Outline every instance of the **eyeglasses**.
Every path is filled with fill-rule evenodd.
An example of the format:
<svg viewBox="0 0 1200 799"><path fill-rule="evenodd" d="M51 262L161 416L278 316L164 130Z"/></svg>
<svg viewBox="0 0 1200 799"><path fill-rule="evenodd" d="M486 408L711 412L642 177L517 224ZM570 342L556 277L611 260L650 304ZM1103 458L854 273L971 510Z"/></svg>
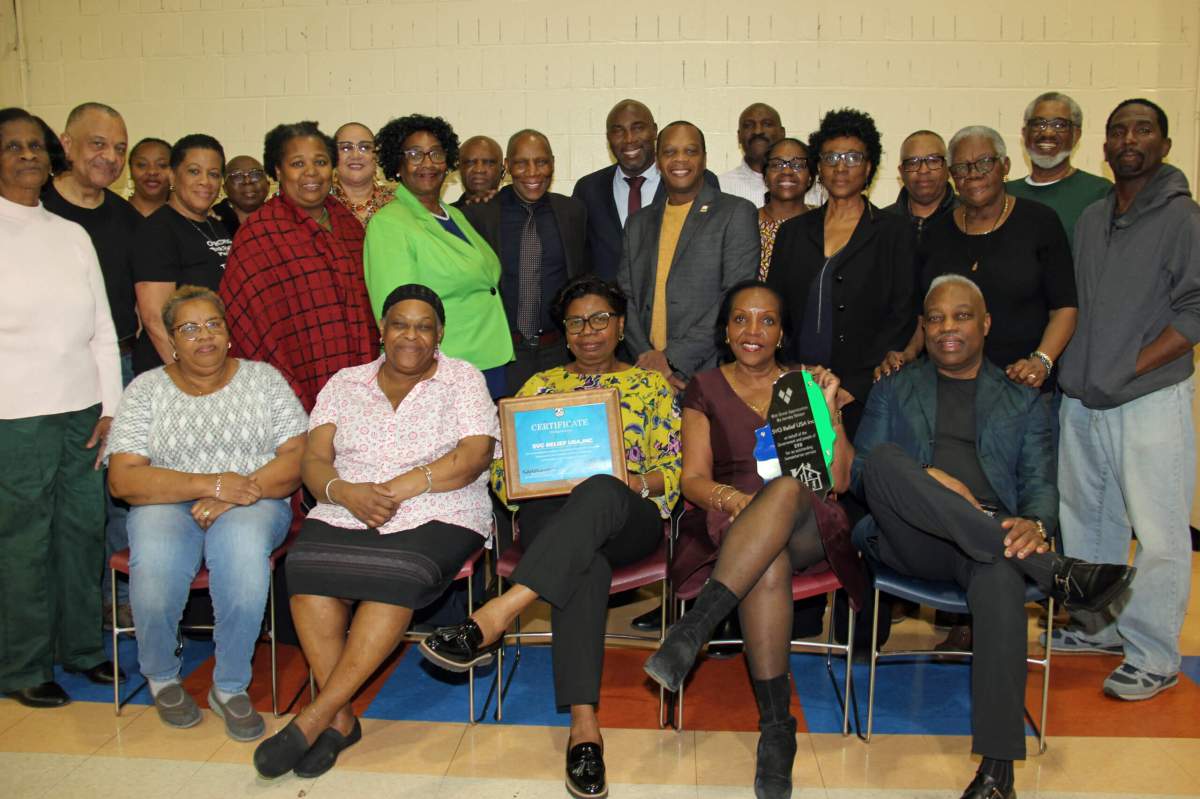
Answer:
<svg viewBox="0 0 1200 799"><path fill-rule="evenodd" d="M906 158L901 160L901 167L902 171L912 173L919 172L923 164L930 171L937 171L945 167L946 161L946 157L939 154L933 154L925 156L917 156Z"/></svg>
<svg viewBox="0 0 1200 799"><path fill-rule="evenodd" d="M348 155L355 151L365 155L375 153L377 148L375 142L363 141L358 142L344 141L336 142L337 151L342 154Z"/></svg>
<svg viewBox="0 0 1200 799"><path fill-rule="evenodd" d="M236 185L242 185L248 183L255 183L264 180L266 176L263 170L256 169L245 171L235 171L227 174L226 179Z"/></svg>
<svg viewBox="0 0 1200 799"><path fill-rule="evenodd" d="M217 318L205 321L203 325L189 322L173 328L173 332L180 334L186 341L193 341L197 339L201 333L202 329L206 330L211 334L218 334L225 331L226 327L224 320Z"/></svg>
<svg viewBox="0 0 1200 799"><path fill-rule="evenodd" d="M984 156L972 162L961 162L950 165L949 170L952 176L959 178L966 178L972 170L981 176L989 174L995 167L1001 159L995 156Z"/></svg>
<svg viewBox="0 0 1200 799"><path fill-rule="evenodd" d="M787 168L789 168L796 172L809 171L809 158L797 157L790 159L774 158L767 160L766 167L769 171L780 172Z"/></svg>
<svg viewBox="0 0 1200 799"><path fill-rule="evenodd" d="M1075 126L1072 120L1061 118L1054 118L1050 119L1038 117L1033 117L1026 121L1026 127L1037 132L1043 132L1050 129L1057 133L1065 132L1072 129Z"/></svg>
<svg viewBox="0 0 1200 799"><path fill-rule="evenodd" d="M610 321L617 314L610 312L597 312L586 317L576 316L567 318L563 320L564 326L567 332L574 335L583 332L585 324L593 330L598 332L606 329L609 325Z"/></svg>
<svg viewBox="0 0 1200 799"><path fill-rule="evenodd" d="M864 153L859 151L849 151L845 152L826 152L821 154L819 158L820 162L826 166L835 167L840 163L844 163L849 168L853 168L859 166L864 163L866 157Z"/></svg>
<svg viewBox="0 0 1200 799"><path fill-rule="evenodd" d="M425 151L418 148L403 150L403 153L411 165L416 166L422 164L427 156L433 164L442 164L446 162L447 156L446 151L439 149Z"/></svg>

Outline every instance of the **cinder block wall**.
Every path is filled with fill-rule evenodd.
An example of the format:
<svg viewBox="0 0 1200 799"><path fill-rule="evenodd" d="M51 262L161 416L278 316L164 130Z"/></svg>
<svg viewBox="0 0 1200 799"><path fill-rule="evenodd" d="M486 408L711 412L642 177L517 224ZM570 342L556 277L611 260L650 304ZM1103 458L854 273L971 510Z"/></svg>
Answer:
<svg viewBox="0 0 1200 799"><path fill-rule="evenodd" d="M777 106L790 133L806 136L827 109L849 104L872 112L884 133L884 168L874 189L876 203L892 202L898 187L893 165L905 133L924 126L948 134L969 123L994 125L1010 141L1016 177L1027 173L1018 138L1025 103L1042 90L1063 89L1084 105L1086 129L1075 161L1089 171L1103 171L1100 149L1102 119L1119 99L1146 94L1162 104L1172 119L1175 161L1196 183L1200 5L1196 0L1063 0L1050 4L1028 0L967 4L945 0L758 0L660 0L656 3L578 0L17 0L19 30L12 6L0 9L0 95L5 103L24 103L59 128L72 105L91 98L108 102L125 113L132 138L155 134L169 140L193 130L215 134L231 153L260 153L263 131L275 122L312 117L329 129L354 118L376 128L392 116L416 111L444 115L462 136L483 132L501 140L518 127L535 126L550 135L558 160L557 191L569 192L576 178L609 162L602 129L607 108L625 95L642 99L661 122L683 117L697 122L708 134L710 167L720 173L739 159L734 129L738 112L752 100Z"/></svg>

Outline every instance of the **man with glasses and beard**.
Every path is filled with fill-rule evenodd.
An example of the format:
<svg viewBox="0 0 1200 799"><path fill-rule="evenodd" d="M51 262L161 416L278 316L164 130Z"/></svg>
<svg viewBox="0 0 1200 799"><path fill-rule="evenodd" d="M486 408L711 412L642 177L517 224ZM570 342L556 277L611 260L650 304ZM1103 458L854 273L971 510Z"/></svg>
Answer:
<svg viewBox="0 0 1200 799"><path fill-rule="evenodd" d="M1023 118L1022 137L1032 170L1024 179L1007 181L1006 191L1015 197L1036 200L1049 206L1056 211L1072 244L1075 224L1085 207L1105 196L1112 184L1108 179L1078 169L1071 164L1071 154L1081 137L1083 116L1080 106L1069 96L1056 92L1048 92L1038 96L1026 107Z"/></svg>

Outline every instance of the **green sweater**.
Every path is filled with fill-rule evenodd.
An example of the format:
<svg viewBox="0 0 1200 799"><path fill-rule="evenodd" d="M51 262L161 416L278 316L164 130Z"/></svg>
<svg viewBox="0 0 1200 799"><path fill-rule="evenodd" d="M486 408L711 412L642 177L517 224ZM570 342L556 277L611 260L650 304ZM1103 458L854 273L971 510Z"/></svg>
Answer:
<svg viewBox="0 0 1200 799"><path fill-rule="evenodd" d="M498 257L457 208L442 206L469 241L448 232L404 185L397 185L394 199L377 212L368 224L364 249L365 281L375 317L380 319L383 301L394 288L407 283L423 284L437 293L443 302L446 314L445 333L440 349L449 356L464 359L482 371L508 363L513 357L512 339L498 288L501 267Z"/></svg>
<svg viewBox="0 0 1200 799"><path fill-rule="evenodd" d="M1034 200L1050 207L1058 214L1074 251L1074 228L1080 215L1087 206L1105 197L1113 184L1106 178L1077 170L1068 177L1048 185L1032 185L1025 179L1009 180L1005 185L1006 191L1016 197Z"/></svg>

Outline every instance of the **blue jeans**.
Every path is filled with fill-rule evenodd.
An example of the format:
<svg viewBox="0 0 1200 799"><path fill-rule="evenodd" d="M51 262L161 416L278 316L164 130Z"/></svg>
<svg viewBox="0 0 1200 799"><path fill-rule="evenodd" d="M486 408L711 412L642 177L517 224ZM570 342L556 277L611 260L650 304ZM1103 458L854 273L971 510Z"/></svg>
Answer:
<svg viewBox="0 0 1200 799"><path fill-rule="evenodd" d="M1189 379L1108 410L1090 410L1074 398L1063 396L1059 461L1060 519L1065 554L1094 562L1127 563L1132 530L1137 532L1137 546L1134 563L1138 570L1126 603L1114 605L1115 619L1105 618L1102 628L1088 637L1124 646L1126 663L1161 676L1175 674L1180 666L1179 638L1188 602L1191 574L1189 518L1195 479L1195 444L1192 412L1193 380Z"/></svg>
<svg viewBox="0 0 1200 799"><path fill-rule="evenodd" d="M213 680L218 689L231 694L246 690L251 678L251 658L261 627L270 579L269 554L284 541L292 515L286 499L262 499L252 505L234 507L218 517L206 533L190 516L191 502L136 506L130 509L127 524L130 543L130 596L137 633L140 670L149 679L164 682L178 678L182 664L176 653L178 627L189 593L189 585L204 561L210 571L210 587L215 619L214 641L216 662Z"/></svg>

